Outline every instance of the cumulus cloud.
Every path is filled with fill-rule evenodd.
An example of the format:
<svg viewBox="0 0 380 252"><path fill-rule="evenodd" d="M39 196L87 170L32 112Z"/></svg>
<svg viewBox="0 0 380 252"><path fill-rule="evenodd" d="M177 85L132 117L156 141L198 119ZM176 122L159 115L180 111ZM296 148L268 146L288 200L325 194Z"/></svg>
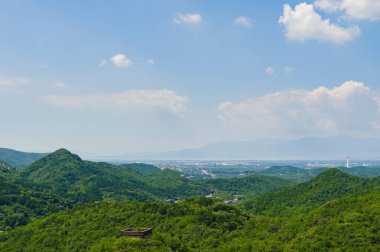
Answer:
<svg viewBox="0 0 380 252"><path fill-rule="evenodd" d="M177 24L198 24L202 22L202 18L201 14L197 13L189 13L183 14L179 13L173 18L173 22Z"/></svg>
<svg viewBox="0 0 380 252"><path fill-rule="evenodd" d="M329 19L324 19L317 13L316 13L313 4L302 3L297 5L296 5L294 10L287 4L284 5L283 12L283 16L280 16L279 23L285 26L285 31L286 37L290 40L300 41L302 42L309 39L313 39L325 42L329 42L337 44L342 44L352 40L360 35L360 30L357 26L343 27L331 23Z"/></svg>
<svg viewBox="0 0 380 252"><path fill-rule="evenodd" d="M112 57L111 57L110 61L117 67L120 68L126 68L130 67L133 63L133 61L125 56L124 54L117 54ZM101 63L103 63L102 61Z"/></svg>
<svg viewBox="0 0 380 252"><path fill-rule="evenodd" d="M30 80L26 78L22 77L14 77L3 75L0 74L0 87L3 86L13 86L17 85L30 83Z"/></svg>
<svg viewBox="0 0 380 252"><path fill-rule="evenodd" d="M219 105L219 118L228 123L235 125L248 126L260 132L268 132L281 135L288 135L292 133L297 135L320 134L332 134L344 132L364 132L375 129L376 125L380 125L379 99L373 91L362 83L352 81L348 81L339 86L331 89L322 86L310 91L298 90L294 90L272 93L259 97L237 103L224 102Z"/></svg>
<svg viewBox="0 0 380 252"><path fill-rule="evenodd" d="M266 74L271 75L275 74L275 72L273 68L271 67L267 67L265 70L265 72Z"/></svg>
<svg viewBox="0 0 380 252"><path fill-rule="evenodd" d="M328 12L332 12L343 11L344 13L344 17L352 19L363 20L371 20L373 21L380 20L380 0L316 0L314 4L320 9Z"/></svg>
<svg viewBox="0 0 380 252"><path fill-rule="evenodd" d="M235 25L242 26L248 28L252 27L252 20L244 16L240 16L236 18L234 22Z"/></svg>
<svg viewBox="0 0 380 252"><path fill-rule="evenodd" d="M116 93L106 94L96 94L72 96L52 95L42 97L43 100L49 104L59 107L63 107L79 109L110 109L133 110L165 110L175 114L180 114L184 112L188 101L187 97L177 95L174 91L164 89L162 90L133 90Z"/></svg>

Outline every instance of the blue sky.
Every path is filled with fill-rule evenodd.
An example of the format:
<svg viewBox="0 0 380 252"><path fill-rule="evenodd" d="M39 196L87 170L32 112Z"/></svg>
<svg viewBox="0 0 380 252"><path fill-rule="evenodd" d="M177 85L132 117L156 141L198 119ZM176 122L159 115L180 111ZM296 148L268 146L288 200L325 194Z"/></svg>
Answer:
<svg viewBox="0 0 380 252"><path fill-rule="evenodd" d="M310 136L326 136L341 135L355 137L380 137L379 88L380 0L363 0L360 7L353 0L279 1L196 1L165 0L105 1L20 1L3 0L0 4L0 146L29 151L51 151L63 146L81 154L117 154L147 151L165 151L198 146L221 141L251 140L261 138L289 139Z"/></svg>

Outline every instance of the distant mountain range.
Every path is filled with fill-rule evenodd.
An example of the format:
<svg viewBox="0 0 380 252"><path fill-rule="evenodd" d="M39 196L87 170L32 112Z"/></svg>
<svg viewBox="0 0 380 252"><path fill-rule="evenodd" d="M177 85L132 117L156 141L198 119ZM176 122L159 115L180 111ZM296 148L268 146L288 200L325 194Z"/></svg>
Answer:
<svg viewBox="0 0 380 252"><path fill-rule="evenodd" d="M348 156L358 160L375 160L380 159L380 139L361 139L336 136L338 137L331 137L321 138L311 137L294 140L276 140L266 139L250 141L223 142L207 145L201 148L187 149L169 152L156 152L127 154L116 159L125 159L146 160L150 159L175 160L253 160L337 160L344 159Z"/></svg>
<svg viewBox="0 0 380 252"><path fill-rule="evenodd" d="M4 148L0 148L0 161L2 161L8 164L13 167L18 168L23 167L47 155L46 153L30 153L18 151L12 149Z"/></svg>

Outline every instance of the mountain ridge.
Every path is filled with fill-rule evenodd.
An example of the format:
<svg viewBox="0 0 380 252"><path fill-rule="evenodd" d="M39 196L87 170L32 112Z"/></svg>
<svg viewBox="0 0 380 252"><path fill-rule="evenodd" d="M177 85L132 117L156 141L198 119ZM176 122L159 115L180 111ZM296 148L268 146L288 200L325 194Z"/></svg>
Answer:
<svg viewBox="0 0 380 252"><path fill-rule="evenodd" d="M364 139L339 136L333 137L308 137L291 140L286 140L262 139L250 141L240 141L220 142L203 146L203 147L164 152L151 152L133 153L115 157L113 159L140 160L158 159L177 160L266 160L337 160L344 159L348 156L358 159L371 159L375 160L380 159L380 144L380 139Z"/></svg>

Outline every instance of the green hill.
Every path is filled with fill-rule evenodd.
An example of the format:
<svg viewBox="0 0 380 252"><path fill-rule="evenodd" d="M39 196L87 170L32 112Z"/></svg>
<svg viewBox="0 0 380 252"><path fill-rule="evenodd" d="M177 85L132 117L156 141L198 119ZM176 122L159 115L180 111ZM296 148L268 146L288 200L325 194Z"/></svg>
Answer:
<svg viewBox="0 0 380 252"><path fill-rule="evenodd" d="M106 163L99 163L84 161L78 156L64 149L61 149L42 158L20 171L19 175L23 182L31 182L39 187L44 189L74 200L76 202L92 202L98 200L110 199L121 200L137 200L142 201L155 198L151 191L151 187L146 184L142 175L134 171Z"/></svg>
<svg viewBox="0 0 380 252"><path fill-rule="evenodd" d="M99 163L84 161L78 156L64 149L60 149L34 162L26 167L10 173L3 173L0 196L2 200L1 207L3 214L0 218L0 226L6 229L25 224L33 220L63 209L69 208L80 203L88 203L100 201L161 201L167 199L178 199L191 198L209 194L211 189L217 189L219 197L231 198L233 194L256 195L275 190L280 187L287 186L290 182L282 179L264 176L251 176L237 179L225 180L209 180L193 181L186 178L178 172L166 169L162 170L156 167L143 164L136 164L122 167L106 163ZM14 188L7 191L6 188Z"/></svg>
<svg viewBox="0 0 380 252"><path fill-rule="evenodd" d="M253 175L239 178L221 179L204 180L200 181L205 184L210 188L217 190L215 195L223 198L231 198L235 195L252 196L274 191L279 188L288 186L293 184L293 183L285 179L268 176L262 175Z"/></svg>
<svg viewBox="0 0 380 252"><path fill-rule="evenodd" d="M24 225L29 222L40 216L44 216L64 209L70 205L70 202L65 201L64 199L51 193L45 193L38 190L32 190L29 188L24 187L13 180L8 176L0 174L0 230L7 230L20 225Z"/></svg>
<svg viewBox="0 0 380 252"><path fill-rule="evenodd" d="M291 232L297 231L292 240L288 243L286 247L288 251L296 250L299 251L323 251L327 250L336 251L380 251L380 190L373 190L361 196L354 196L331 201L327 202L322 206L315 209L308 214L299 216L288 221L288 227L282 232Z"/></svg>
<svg viewBox="0 0 380 252"><path fill-rule="evenodd" d="M275 192L256 197L244 203L245 208L252 210L257 213L262 213L270 215L287 214L292 214L296 211L307 211L314 207L334 199L346 196L355 195L363 193L365 190L380 186L380 178L370 179L361 178L347 174L337 169L330 169L320 174L314 178L306 182L286 188L283 188Z"/></svg>
<svg viewBox="0 0 380 252"><path fill-rule="evenodd" d="M6 148L0 148L0 160L1 160L7 163L13 167L18 168L26 166L48 154L40 153L30 153L22 152Z"/></svg>
<svg viewBox="0 0 380 252"><path fill-rule="evenodd" d="M313 169L306 169L287 165L285 166L273 166L267 169L262 170L257 173L262 174L270 176L280 177L286 179L298 182L300 182L308 180L314 177L320 173L328 169L327 168Z"/></svg>
<svg viewBox="0 0 380 252"><path fill-rule="evenodd" d="M375 177L380 176L380 167L372 167L360 166L356 166L354 167L348 168L340 167L341 170L349 174L362 177Z"/></svg>
<svg viewBox="0 0 380 252"><path fill-rule="evenodd" d="M150 175L159 173L161 170L161 169L155 166L147 164L141 163L131 163L129 164L121 164L120 167L126 168L138 172L143 175Z"/></svg>
<svg viewBox="0 0 380 252"><path fill-rule="evenodd" d="M271 176L278 177L297 182L303 182L308 180L329 169L330 168L320 168L306 169L287 165L285 166L273 166L267 169L258 171L256 173ZM363 177L375 177L380 176L380 167L373 167L358 166L349 168L341 167L337 167L342 171L349 174L356 176Z"/></svg>
<svg viewBox="0 0 380 252"><path fill-rule="evenodd" d="M175 204L167 204L155 202L139 203L96 203L77 206L75 209L55 214L22 227L0 234L0 251L7 251L380 251L380 231L379 227L380 203L380 190L375 190L361 196L353 196L327 202L307 213L300 213L284 218L260 216L241 211L237 208L212 199L200 198L185 201ZM128 227L148 227L153 228L153 235L147 239L140 239L121 237L119 231Z"/></svg>
<svg viewBox="0 0 380 252"><path fill-rule="evenodd" d="M19 176L24 183L30 182L47 190L71 199L77 202L92 202L102 200L131 200L138 201L157 200L169 198L193 197L207 194L208 189L193 183L175 171L163 170L153 166L142 164L135 164L122 167L106 163L100 163L85 161L78 156L64 149L61 149L37 161L19 172ZM150 175L139 173L143 170L147 171L147 167L150 171Z"/></svg>

